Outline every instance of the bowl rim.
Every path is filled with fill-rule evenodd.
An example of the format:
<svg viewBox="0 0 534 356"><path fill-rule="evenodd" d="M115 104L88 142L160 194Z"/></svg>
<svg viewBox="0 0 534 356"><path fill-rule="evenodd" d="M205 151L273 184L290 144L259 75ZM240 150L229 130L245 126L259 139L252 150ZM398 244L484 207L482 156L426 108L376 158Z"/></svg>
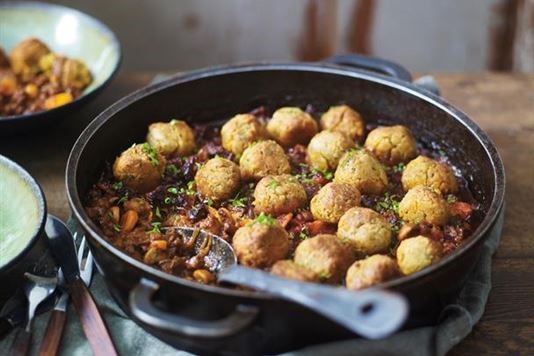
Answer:
<svg viewBox="0 0 534 356"><path fill-rule="evenodd" d="M257 299L279 299L262 291L242 291L217 286L205 285L184 279L159 270L133 258L111 244L85 212L78 191L76 180L79 158L85 147L106 122L131 104L151 95L180 84L205 78L250 72L275 71L296 71L338 75L371 82L389 87L419 98L445 112L460 125L464 126L483 148L493 168L491 173L494 181L494 190L490 205L480 225L458 249L438 262L418 272L376 285L377 288L392 289L425 279L448 265L471 249L484 238L497 219L504 202L505 184L505 173L502 159L493 142L481 128L464 113L450 104L442 98L412 83L364 70L326 63L294 63L261 62L211 67L177 75L158 83L148 85L131 93L120 99L102 112L84 129L73 146L68 158L65 179L69 204L75 217L82 226L107 252L124 261L154 278L202 291L219 295Z"/></svg>
<svg viewBox="0 0 534 356"><path fill-rule="evenodd" d="M24 248L20 251L4 265L0 266L0 273L7 271L10 269L23 259L36 243L43 232L45 223L46 222L47 212L46 198L40 185L34 177L25 169L20 165L11 159L1 154L0 155L0 164L15 172L24 182L28 184L33 194L36 198L38 203L39 219L38 227Z"/></svg>
<svg viewBox="0 0 534 356"><path fill-rule="evenodd" d="M0 116L0 124L16 122L38 118L44 115L59 113L65 109L76 105L91 97L108 85L111 80L116 74L123 60L121 45L116 35L109 27L99 20L94 17L76 9L62 5L51 3L47 3L32 1L15 1L9 0L0 2L0 8L24 8L41 9L45 11L54 12L70 13L81 19L86 23L90 24L111 39L112 46L117 55L117 60L115 61L113 69L107 78L104 79L99 85L94 87L91 91L87 92L83 91L81 95L72 101L64 105L52 109L18 115Z"/></svg>

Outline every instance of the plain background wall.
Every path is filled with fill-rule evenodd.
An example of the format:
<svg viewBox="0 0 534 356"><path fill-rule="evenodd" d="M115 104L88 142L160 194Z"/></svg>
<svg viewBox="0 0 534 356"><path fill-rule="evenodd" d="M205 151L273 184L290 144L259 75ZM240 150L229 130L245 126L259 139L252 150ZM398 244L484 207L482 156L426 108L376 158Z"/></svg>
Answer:
<svg viewBox="0 0 534 356"><path fill-rule="evenodd" d="M307 27L306 10L309 0L149 0L92 0L60 0L55 2L77 8L102 20L116 32L123 46L124 56L124 70L180 70L241 61L278 60L299 60L299 47ZM487 66L488 58L489 30L492 20L492 8L497 0L377 0L370 40L371 54L398 61L412 71L483 71ZM319 32L332 37L332 53L342 53L347 51L347 30L354 18L352 10L358 0L318 0L329 2L329 7L334 9L334 14L320 14L334 19L327 23L335 27L330 29L318 28Z"/></svg>

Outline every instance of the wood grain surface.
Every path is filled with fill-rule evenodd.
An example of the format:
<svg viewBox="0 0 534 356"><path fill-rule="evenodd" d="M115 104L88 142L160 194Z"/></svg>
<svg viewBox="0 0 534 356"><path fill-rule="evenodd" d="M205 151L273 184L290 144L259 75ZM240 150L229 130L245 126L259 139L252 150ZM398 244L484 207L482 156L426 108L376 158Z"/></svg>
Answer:
<svg viewBox="0 0 534 356"><path fill-rule="evenodd" d="M432 74L436 77L445 99L464 111L486 131L496 144L503 158L506 170L507 182L505 223L500 247L494 258L492 271L493 287L483 318L470 335L453 350L452 355L491 354L523 355L534 354L534 216L531 205L534 201L534 75L516 75L491 73L471 74ZM99 112L120 97L148 83L152 75L148 73L121 73L97 100L77 114L67 118L64 122L46 132L41 131L34 134L0 139L0 153L14 159L28 170L41 183L47 198L49 212L67 220L70 214L64 187L64 173L69 150L84 126Z"/></svg>

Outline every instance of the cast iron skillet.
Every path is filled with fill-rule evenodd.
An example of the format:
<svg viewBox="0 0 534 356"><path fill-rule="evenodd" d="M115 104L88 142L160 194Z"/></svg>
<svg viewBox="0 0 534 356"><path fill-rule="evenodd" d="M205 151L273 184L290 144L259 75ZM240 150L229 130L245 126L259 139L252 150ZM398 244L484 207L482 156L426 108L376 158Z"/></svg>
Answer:
<svg viewBox="0 0 534 356"><path fill-rule="evenodd" d="M69 201L75 216L87 232L92 251L110 291L123 310L145 329L165 341L177 347L199 353L266 353L286 351L310 344L355 337L344 329L303 308L259 292L236 290L199 284L178 278L137 261L111 245L84 211L83 204L89 188L97 179L106 160L112 162L117 155L133 143L143 141L150 122L181 118L193 123L223 120L262 105L270 107L314 105L319 112L334 104L346 103L361 112L366 121L384 124L400 123L409 127L417 138L429 145L437 144L446 151L464 175L483 212L480 225L462 247L433 266L412 275L394 280L381 285L405 294L410 301L412 312L407 327L435 322L439 310L463 284L468 273L477 261L484 241L492 234L501 233L504 189L504 169L496 148L484 132L464 114L430 92L410 83L411 78L408 72L399 66L383 60L348 55L333 58L336 65L328 63L254 64L219 67L194 72L143 88L117 102L102 113L87 127L74 145L67 164L66 181Z"/></svg>

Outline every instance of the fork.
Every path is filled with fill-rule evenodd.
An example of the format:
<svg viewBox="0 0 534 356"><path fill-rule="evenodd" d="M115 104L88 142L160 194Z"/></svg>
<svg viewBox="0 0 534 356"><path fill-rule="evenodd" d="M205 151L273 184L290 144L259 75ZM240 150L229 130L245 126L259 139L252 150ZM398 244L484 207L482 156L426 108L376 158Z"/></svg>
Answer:
<svg viewBox="0 0 534 356"><path fill-rule="evenodd" d="M94 263L93 258L91 251L87 247L87 254L84 258L84 254L86 249L86 240L85 236L82 236L81 242L77 252L78 263L80 268L80 276L83 281L87 287L90 287L93 271L93 267ZM73 236L74 240L77 240L78 234L76 231Z"/></svg>
<svg viewBox="0 0 534 356"><path fill-rule="evenodd" d="M50 316L41 345L39 353L39 356L53 356L58 354L58 352L67 316L67 308L69 296L61 268L58 275L61 294ZM86 257L84 259L86 240L83 235L77 253L78 264L80 268L80 277L87 287L89 287L92 279L93 265L93 257L89 249ZM76 231L73 235L74 242L78 239L78 234Z"/></svg>

